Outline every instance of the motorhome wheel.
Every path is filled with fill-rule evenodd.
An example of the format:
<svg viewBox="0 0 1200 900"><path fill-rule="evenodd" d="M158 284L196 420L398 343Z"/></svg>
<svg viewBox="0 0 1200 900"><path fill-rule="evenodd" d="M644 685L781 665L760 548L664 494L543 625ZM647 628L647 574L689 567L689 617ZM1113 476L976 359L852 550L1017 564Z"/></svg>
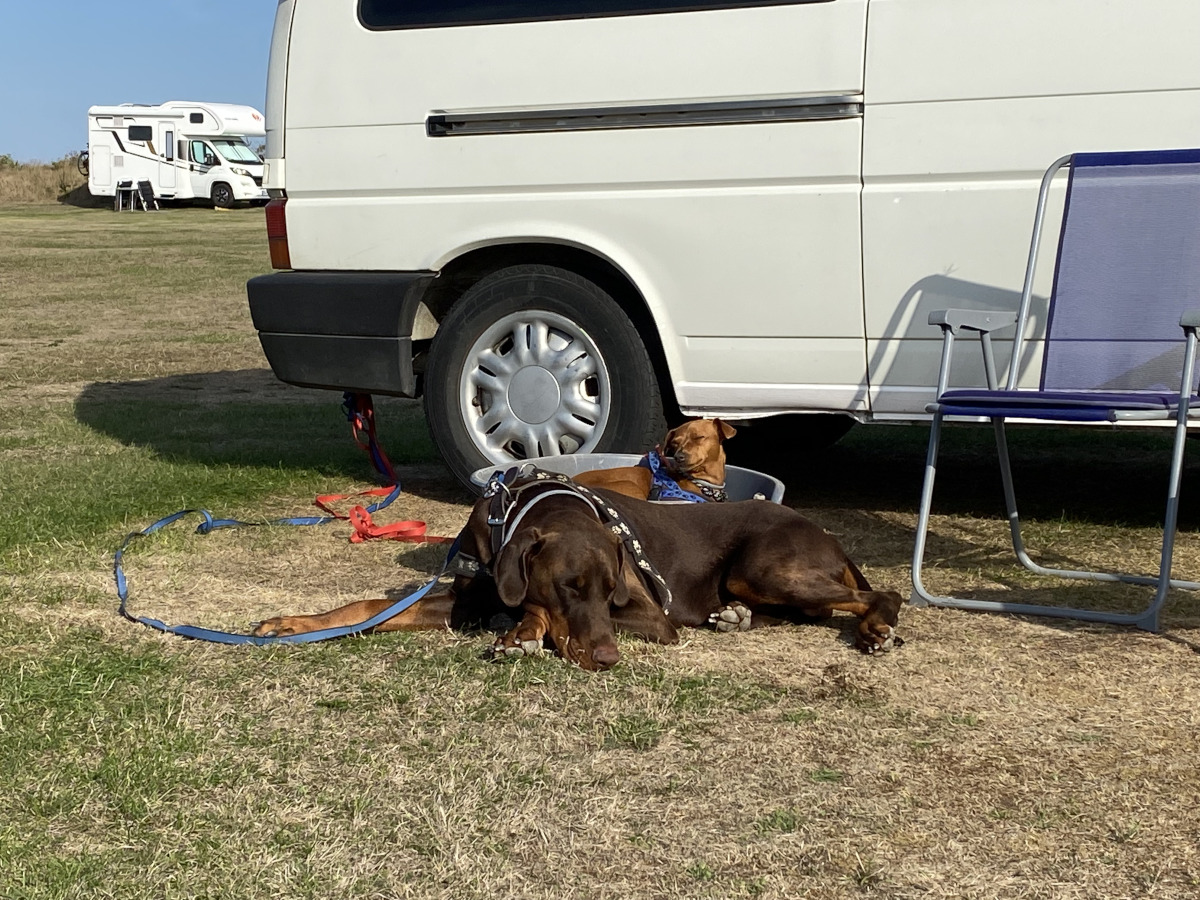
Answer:
<svg viewBox="0 0 1200 900"><path fill-rule="evenodd" d="M547 266L523 265L499 270L468 289L440 324L432 345L425 381L425 411L434 441L453 474L469 486L471 472L489 464L508 465L524 458L580 452L642 452L660 438L666 427L656 375L641 337L619 305L599 286L569 271Z"/></svg>
<svg viewBox="0 0 1200 900"><path fill-rule="evenodd" d="M226 209L232 207L234 203L234 197L232 189L228 184L221 182L217 182L213 184L211 191L211 199L214 207Z"/></svg>

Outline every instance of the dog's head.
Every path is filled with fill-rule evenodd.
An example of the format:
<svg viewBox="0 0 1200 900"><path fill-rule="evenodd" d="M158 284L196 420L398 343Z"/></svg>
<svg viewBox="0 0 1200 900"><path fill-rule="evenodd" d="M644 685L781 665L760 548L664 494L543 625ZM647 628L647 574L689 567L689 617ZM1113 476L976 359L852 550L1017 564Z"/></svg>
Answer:
<svg viewBox="0 0 1200 900"><path fill-rule="evenodd" d="M587 670L606 670L620 661L610 609L611 605L624 606L630 599L621 571L624 549L617 537L588 514L557 517L520 528L498 553L493 568L497 590L502 601L510 606L531 605L545 610L550 626L549 634L559 655Z"/></svg>
<svg viewBox="0 0 1200 900"><path fill-rule="evenodd" d="M736 429L719 419L695 419L684 423L668 432L663 442L661 456L667 463L672 475L677 478L699 479L714 484L723 484L725 480L725 459L724 441L736 435Z"/></svg>

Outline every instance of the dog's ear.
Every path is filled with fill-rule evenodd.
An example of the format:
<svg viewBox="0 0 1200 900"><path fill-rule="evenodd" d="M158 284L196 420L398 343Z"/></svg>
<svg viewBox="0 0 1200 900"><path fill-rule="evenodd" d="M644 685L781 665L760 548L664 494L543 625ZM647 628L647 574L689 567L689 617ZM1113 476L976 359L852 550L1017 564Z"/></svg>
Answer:
<svg viewBox="0 0 1200 900"><path fill-rule="evenodd" d="M609 603L617 607L624 607L630 602L630 596L625 577L625 570L627 562L627 551L623 541L614 535L609 535L615 543L617 565L614 574L615 583L609 595Z"/></svg>
<svg viewBox="0 0 1200 900"><path fill-rule="evenodd" d="M526 528L519 531L498 553L493 568L494 577L498 593L502 601L510 607L519 606L524 600L528 589L530 560L541 550L543 544L542 535L534 528Z"/></svg>
<svg viewBox="0 0 1200 900"><path fill-rule="evenodd" d="M719 419L714 419L713 422L717 429L723 440L727 440L733 437L736 433L736 429L727 423Z"/></svg>

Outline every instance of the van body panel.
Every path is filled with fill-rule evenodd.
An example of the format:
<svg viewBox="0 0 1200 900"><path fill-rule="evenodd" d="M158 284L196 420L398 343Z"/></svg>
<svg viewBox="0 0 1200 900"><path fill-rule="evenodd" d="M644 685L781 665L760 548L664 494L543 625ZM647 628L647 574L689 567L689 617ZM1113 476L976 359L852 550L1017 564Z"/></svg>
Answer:
<svg viewBox="0 0 1200 900"><path fill-rule="evenodd" d="M866 62L863 176L863 286L872 413L918 415L933 397L940 356L940 332L927 324L929 311L948 308L1016 309L1020 300L1040 178L1051 161L1073 152L1184 147L1200 143L1200 5L1167 0L1099 4L1082 0L1053 0L1039 3L1008 0L872 0ZM1031 318L1031 336L1043 332L1053 265L1044 265L1038 271L1033 290L1044 302ZM952 384L966 386L984 383L979 353L961 353ZM1035 340L1021 366L1020 384L1037 384L1041 347ZM1053 261L1058 231L1052 226L1044 232L1040 259ZM1049 222L1059 218L1064 181L1052 196ZM997 342L998 362L1008 366L1007 344Z"/></svg>
<svg viewBox="0 0 1200 900"><path fill-rule="evenodd" d="M292 20L295 7L295 0L279 0L275 17L269 53L265 116L264 187L283 189L282 165L271 165L275 161L282 161L285 150L285 135L288 59Z"/></svg>
<svg viewBox="0 0 1200 900"><path fill-rule="evenodd" d="M286 127L289 135L301 129L423 124L431 111L629 105L689 100L819 93L861 93L866 0L836 0L832 2L682 13L442 28L367 31L359 25L348 3L301 3L291 25L291 62L288 67Z"/></svg>
<svg viewBox="0 0 1200 900"><path fill-rule="evenodd" d="M941 334L927 323L930 311L951 307L1015 309L1021 291L1039 180L1049 163L1072 152L1200 147L1200 2L1181 0L857 0L485 25L370 30L358 22L357 4L281 1L269 67L266 186L286 194L287 246L296 269L340 273L457 273L459 263L490 247L490 259L545 243L587 253L626 278L655 331L653 343L681 411L738 419L785 411L841 411L866 420L922 420L936 380ZM1031 318L1027 359L1019 361L1021 384L1035 383L1053 266L1044 266L1033 287L1043 302ZM958 387L983 384L978 354L962 352L951 378ZM835 100L837 114L800 120L771 111ZM715 107L735 115L722 124L699 124ZM1053 258L1054 224L1044 232L1043 258ZM1008 343L997 340L997 360L1008 367Z"/></svg>
<svg viewBox="0 0 1200 900"><path fill-rule="evenodd" d="M826 357L836 357L839 383L821 408L839 408L847 393L866 395L859 205L862 134L861 117L740 124L429 137L426 119L435 112L696 104L716 99L738 102L835 96L857 97L862 88L866 0L840 1L750 9L488 26L372 32L348 26L344 9L303 5L291 23L286 116L289 247L294 267L438 271L471 249L517 242L546 242L587 249L629 275L657 324L667 367L681 403L705 382L704 402L719 404L727 364L718 353L698 352L688 338L719 337L742 347L744 381L782 380L754 341L784 337L835 339L838 347L818 356L798 354L786 367L786 380L819 386L830 373ZM355 84L403 84L405 91L362 91L340 81L352 76ZM689 47L677 65L663 66L664 47ZM722 253L696 253L700 246L725 247ZM737 310L737 331L730 332L731 310Z"/></svg>
<svg viewBox="0 0 1200 900"><path fill-rule="evenodd" d="M963 0L871 0L871 23L867 75L871 103L895 103L1135 93L1178 90L1181 86L1195 87L1200 70L1200 56L1195 52L1200 33L1200 5L1186 0Z"/></svg>

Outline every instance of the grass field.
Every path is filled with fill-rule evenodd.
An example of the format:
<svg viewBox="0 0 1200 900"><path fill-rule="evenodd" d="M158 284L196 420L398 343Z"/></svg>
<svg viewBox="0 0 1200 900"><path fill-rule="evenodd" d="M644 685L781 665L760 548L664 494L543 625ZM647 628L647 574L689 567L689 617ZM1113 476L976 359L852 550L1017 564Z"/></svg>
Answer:
<svg viewBox="0 0 1200 900"><path fill-rule="evenodd" d="M727 636L694 630L672 649L621 640L623 662L607 674L585 674L555 659L486 662L487 634L381 635L305 647L228 648L163 636L117 616L111 554L125 534L183 507L254 520L312 512L312 496L374 486L366 456L352 443L336 395L284 387L267 371L246 309L244 281L268 268L260 210L177 209L148 214L30 204L0 207L0 658L0 898L850 898L1178 898L1200 896L1200 819L1192 805L1200 784L1200 603L1174 597L1163 635L1060 622L911 608L901 614L906 647L879 659L859 657L848 644L848 619ZM436 547L348 544L346 527L242 529L195 536L186 521L138 543L126 557L133 614L236 630L278 612L304 612L421 584L440 562ZM1032 550L1052 558L1151 565L1167 445L1159 435L1034 431L1013 437ZM732 461L768 469L786 480L789 501L839 536L874 584L905 592L926 431L918 427L862 428L822 454L730 442ZM984 430L954 429L942 471L929 582L990 597L1032 588L1031 580L1001 565L1006 527L995 519L999 491ZM407 491L380 519L424 518L436 534L458 531L471 501L436 462L416 403L380 402L381 438ZM1178 567L1200 575L1200 471L1186 473ZM1031 594L1041 600L1125 606L1143 598L1131 589L1058 584Z"/></svg>

